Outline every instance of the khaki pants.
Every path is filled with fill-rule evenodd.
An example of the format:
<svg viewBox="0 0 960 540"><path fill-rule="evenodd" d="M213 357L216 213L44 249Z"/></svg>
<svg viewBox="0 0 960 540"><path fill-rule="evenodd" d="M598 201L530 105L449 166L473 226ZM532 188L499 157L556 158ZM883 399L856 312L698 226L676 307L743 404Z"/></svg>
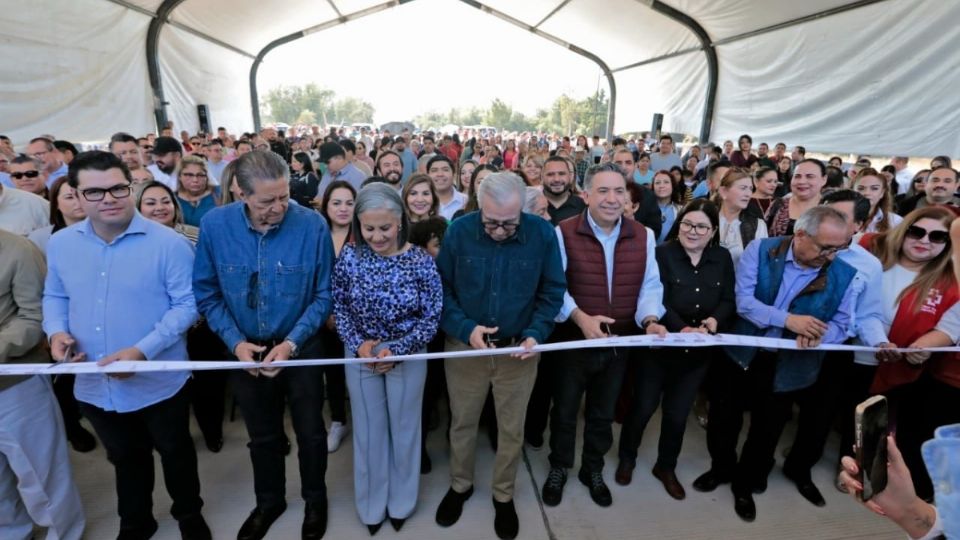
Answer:
<svg viewBox="0 0 960 540"><path fill-rule="evenodd" d="M492 386L498 429L498 444L493 471L493 498L499 502L512 501L517 468L522 450L526 410L536 376L539 356L523 360L506 355L493 355L481 357L444 360L452 418L450 432L451 457L450 462L451 486L461 494L474 485L475 452L479 420L489 388ZM448 336L445 351L459 351L472 349L468 345Z"/></svg>

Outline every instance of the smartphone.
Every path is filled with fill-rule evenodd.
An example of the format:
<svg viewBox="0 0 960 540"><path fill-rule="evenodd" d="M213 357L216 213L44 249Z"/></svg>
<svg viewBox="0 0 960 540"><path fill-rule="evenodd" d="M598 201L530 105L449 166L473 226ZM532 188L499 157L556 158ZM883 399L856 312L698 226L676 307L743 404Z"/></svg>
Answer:
<svg viewBox="0 0 960 540"><path fill-rule="evenodd" d="M863 489L860 496L863 501L869 501L874 495L883 491L887 483L887 465L888 405L887 399L883 396L874 396L856 406L855 417L856 457L860 473L860 479Z"/></svg>

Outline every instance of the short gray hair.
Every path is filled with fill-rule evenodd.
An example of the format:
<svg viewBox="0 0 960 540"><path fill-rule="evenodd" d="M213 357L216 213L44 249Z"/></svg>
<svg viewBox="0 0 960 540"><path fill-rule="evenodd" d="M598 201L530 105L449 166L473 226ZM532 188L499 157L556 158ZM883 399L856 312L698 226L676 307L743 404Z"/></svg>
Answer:
<svg viewBox="0 0 960 540"><path fill-rule="evenodd" d="M485 198L489 197L499 204L506 204L515 196L522 204L525 200L526 196L526 187L523 181L517 174L507 171L503 171L489 174L477 188L477 200L479 208L482 210Z"/></svg>
<svg viewBox="0 0 960 540"><path fill-rule="evenodd" d="M397 240L399 249L406 244L410 227L405 211L402 199L396 189L382 182L374 182L363 187L357 194L354 205L353 230L353 239L358 247L367 245L361 230L360 215L367 211L374 210L386 210L399 218L400 224Z"/></svg>
<svg viewBox="0 0 960 540"><path fill-rule="evenodd" d="M244 154L237 159L236 176L237 184L245 195L251 195L254 191L254 182L259 181L289 181L289 166L281 156L271 151L258 151Z"/></svg>
<svg viewBox="0 0 960 540"><path fill-rule="evenodd" d="M622 168L614 162L606 162L604 163L590 166L586 171L584 176L583 185L584 190L589 190L592 185L592 181L595 175L606 172L614 172L623 177L625 181L632 181L632 179L628 179Z"/></svg>
<svg viewBox="0 0 960 540"><path fill-rule="evenodd" d="M809 236L816 236L821 225L825 222L832 221L844 228L847 226L847 219L845 215L832 207L823 205L813 207L802 214L796 221L794 227L795 232L803 230Z"/></svg>
<svg viewBox="0 0 960 540"><path fill-rule="evenodd" d="M532 213L537 200L540 196L544 196L543 192L539 189L535 187L529 187L529 186L525 188L525 198L523 208L523 212Z"/></svg>

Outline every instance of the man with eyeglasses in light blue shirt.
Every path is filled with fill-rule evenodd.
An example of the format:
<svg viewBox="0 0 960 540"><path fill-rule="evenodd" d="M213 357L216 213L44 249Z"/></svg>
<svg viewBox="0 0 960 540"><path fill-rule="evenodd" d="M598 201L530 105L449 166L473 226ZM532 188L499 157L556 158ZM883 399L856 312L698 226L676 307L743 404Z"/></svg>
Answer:
<svg viewBox="0 0 960 540"><path fill-rule="evenodd" d="M72 163L68 177L70 186L78 191L87 219L54 234L47 247L48 269L43 298L43 329L50 338L52 357L61 362L95 361L104 366L119 360L187 360L185 333L198 318L191 283L194 254L188 242L173 230L143 218L135 210L129 171L118 157L106 151L82 152ZM161 454L166 486L173 501L171 513L178 523L183 538L210 539L211 533L200 512L202 507L195 449L189 431L189 400L184 387L189 375L188 370L141 373L78 374L74 390L82 412L96 430L115 469L120 520L120 538L149 538L158 528L152 512L152 488L154 484L154 448Z"/></svg>

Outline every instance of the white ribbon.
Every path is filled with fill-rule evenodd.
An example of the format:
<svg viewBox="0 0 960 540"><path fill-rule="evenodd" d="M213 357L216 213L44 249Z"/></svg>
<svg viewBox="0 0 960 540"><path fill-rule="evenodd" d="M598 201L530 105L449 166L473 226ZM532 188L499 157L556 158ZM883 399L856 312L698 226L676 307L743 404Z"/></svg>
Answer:
<svg viewBox="0 0 960 540"><path fill-rule="evenodd" d="M379 362L414 361L444 359L457 359L528 352L521 347L416 354L386 357L382 359L343 358L323 359L294 359L267 364L233 361L139 361L121 360L102 367L92 361L73 363L35 364L14 363L0 364L0 375L15 375L160 372L165 371L197 371L266 368L314 366ZM672 333L663 338L653 335L613 337L555 343L539 344L533 348L532 352L542 352L591 348L624 347L684 347L741 346L771 349L800 350L796 341L777 338L755 337L732 334ZM804 350L862 351L873 352L880 349L861 345L823 344L816 348ZM929 352L960 352L960 347L940 347L923 349ZM892 350L904 352L916 351L921 349L897 348Z"/></svg>

